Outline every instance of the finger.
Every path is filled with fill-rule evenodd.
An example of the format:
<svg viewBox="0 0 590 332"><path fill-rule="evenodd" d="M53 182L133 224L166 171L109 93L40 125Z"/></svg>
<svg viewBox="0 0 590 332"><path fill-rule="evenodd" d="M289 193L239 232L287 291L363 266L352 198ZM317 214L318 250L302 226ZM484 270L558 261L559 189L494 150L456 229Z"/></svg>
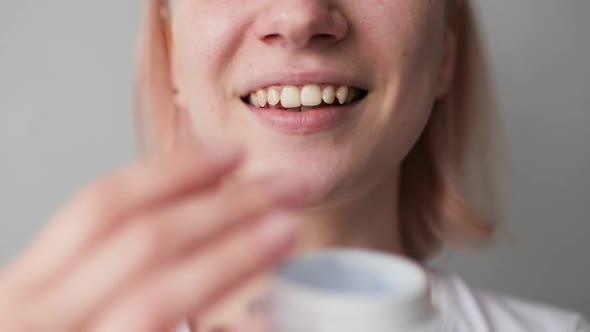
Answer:
<svg viewBox="0 0 590 332"><path fill-rule="evenodd" d="M62 209L33 243L29 249L12 264L8 270L20 284L35 284L39 287L62 274L65 267L78 257L101 236L115 227L128 215L145 208L186 194L192 191L199 191L216 184L222 176L233 170L238 164L242 155L236 148L228 147L201 149L193 147L183 147L177 151L139 162L108 175L84 188L73 200Z"/></svg>
<svg viewBox="0 0 590 332"><path fill-rule="evenodd" d="M206 195L199 195L195 198L187 199L177 205L168 207L151 214L139 217L136 223L147 224L153 224L160 237L160 253L164 256L174 256L186 251L192 251L207 244L209 240L218 238L238 227L242 227L259 219L265 214L279 208L283 209L297 207L302 204L306 194L305 188L301 182L281 176L268 176L236 185L222 191L218 194Z"/></svg>
<svg viewBox="0 0 590 332"><path fill-rule="evenodd" d="M273 326L270 320L265 315L259 314L248 318L235 326L224 328L229 332L274 332Z"/></svg>
<svg viewBox="0 0 590 332"><path fill-rule="evenodd" d="M162 271L140 283L123 299L109 308L89 331L96 332L104 332L130 330L152 332L160 332L170 328L177 322L190 313L199 313L229 291L247 281L257 273L273 264L288 252L294 246L296 222L291 216L278 214L271 216L251 227L242 229L232 236L221 239L210 249L205 252L198 252Z"/></svg>
<svg viewBox="0 0 590 332"><path fill-rule="evenodd" d="M236 331L236 330L229 327L215 327L217 328L213 328L210 332L231 332Z"/></svg>
<svg viewBox="0 0 590 332"><path fill-rule="evenodd" d="M263 312L255 311L249 314L246 318L241 320L237 323L227 324L223 326L218 326L213 328L208 332L273 332L275 330L271 321Z"/></svg>
<svg viewBox="0 0 590 332"><path fill-rule="evenodd" d="M46 325L51 325L53 330L65 331L76 330L109 298L115 296L143 276L148 275L155 269L181 256L183 252L204 248L207 240L219 238L237 228L253 222L272 209L295 202L301 195L300 184L281 180L274 177L268 177L249 183L244 183L218 195L208 193L198 193L180 203L171 205L141 217L121 232L117 233L103 247L82 259L79 267L44 294L38 308L39 314ZM228 210L227 205L231 204L232 208Z"/></svg>

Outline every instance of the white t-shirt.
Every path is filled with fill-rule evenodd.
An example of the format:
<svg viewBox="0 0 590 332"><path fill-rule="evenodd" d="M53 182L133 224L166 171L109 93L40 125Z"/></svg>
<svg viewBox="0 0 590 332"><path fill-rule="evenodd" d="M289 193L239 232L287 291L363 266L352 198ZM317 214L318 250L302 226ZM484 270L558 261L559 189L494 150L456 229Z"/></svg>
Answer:
<svg viewBox="0 0 590 332"><path fill-rule="evenodd" d="M441 332L590 332L590 325L581 315L541 304L524 301L509 297L471 288L460 278L444 272L434 271L431 275L431 284L432 300L434 304L442 313L444 321Z"/></svg>
<svg viewBox="0 0 590 332"><path fill-rule="evenodd" d="M590 325L581 315L541 304L523 301L506 296L500 295L469 287L461 278L442 271L430 271L431 294L433 303L441 312L443 319L443 325L440 332L590 332ZM174 332L191 332L187 324L183 324Z"/></svg>

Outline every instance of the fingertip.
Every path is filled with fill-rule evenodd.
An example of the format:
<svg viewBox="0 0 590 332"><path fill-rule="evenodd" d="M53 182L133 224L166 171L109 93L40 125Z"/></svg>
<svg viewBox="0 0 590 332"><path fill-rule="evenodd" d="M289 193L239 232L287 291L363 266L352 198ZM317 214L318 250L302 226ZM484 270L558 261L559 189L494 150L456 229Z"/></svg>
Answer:
<svg viewBox="0 0 590 332"><path fill-rule="evenodd" d="M282 206L290 208L299 208L304 205L308 197L309 189L306 183L300 179L285 176L283 173L279 175L271 175L264 179L262 185L269 191L271 196Z"/></svg>
<svg viewBox="0 0 590 332"><path fill-rule="evenodd" d="M272 252L285 248L291 247L296 242L298 227L298 219L291 213L283 211L280 211L269 214L260 220L256 230L257 232L258 243L266 250Z"/></svg>
<svg viewBox="0 0 590 332"><path fill-rule="evenodd" d="M209 143L203 147L205 157L213 164L219 167L234 165L242 159L243 155L243 150L240 146L232 144L224 143Z"/></svg>

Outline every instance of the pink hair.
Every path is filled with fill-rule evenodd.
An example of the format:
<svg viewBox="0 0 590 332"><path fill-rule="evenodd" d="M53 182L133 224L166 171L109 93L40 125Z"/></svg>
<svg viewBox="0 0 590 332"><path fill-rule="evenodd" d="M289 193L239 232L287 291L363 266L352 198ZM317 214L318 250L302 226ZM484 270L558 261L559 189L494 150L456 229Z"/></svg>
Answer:
<svg viewBox="0 0 590 332"><path fill-rule="evenodd" d="M400 227L404 249L407 255L418 260L426 259L437 252L444 243L462 247L485 243L492 237L495 228L491 220L491 213L486 219L474 207L473 202L467 200L465 181L469 174L465 168L467 162L485 158L490 146L484 140L491 137L486 129L490 124L490 109L486 108L491 91L488 85L485 60L475 27L472 10L466 0L456 2L452 19L457 38L457 65L451 91L446 97L437 102L423 134L404 161L402 166L400 196ZM187 128L188 119L182 119L182 113L175 110L169 53L169 27L164 14L166 7L161 0L150 0L145 15L141 32L138 53L135 92L138 143L142 154L172 148L183 135L191 134ZM488 164L484 163L474 170L482 174ZM473 178L487 180L489 176L478 176Z"/></svg>

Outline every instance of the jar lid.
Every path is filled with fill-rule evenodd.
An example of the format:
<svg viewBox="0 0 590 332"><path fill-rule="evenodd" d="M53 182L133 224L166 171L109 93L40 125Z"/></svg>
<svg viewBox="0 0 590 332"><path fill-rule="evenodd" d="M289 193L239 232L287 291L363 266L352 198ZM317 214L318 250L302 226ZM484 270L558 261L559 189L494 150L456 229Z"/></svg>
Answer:
<svg viewBox="0 0 590 332"><path fill-rule="evenodd" d="M289 321L289 325L298 324L300 329L318 331L317 326L329 327L333 331L347 325L346 331L379 331L383 329L390 331L438 331L430 326L436 326L438 314L429 300L427 274L419 265L405 258L373 251L356 249L329 249L295 255L288 259L274 271L266 299L271 317L276 321Z"/></svg>

